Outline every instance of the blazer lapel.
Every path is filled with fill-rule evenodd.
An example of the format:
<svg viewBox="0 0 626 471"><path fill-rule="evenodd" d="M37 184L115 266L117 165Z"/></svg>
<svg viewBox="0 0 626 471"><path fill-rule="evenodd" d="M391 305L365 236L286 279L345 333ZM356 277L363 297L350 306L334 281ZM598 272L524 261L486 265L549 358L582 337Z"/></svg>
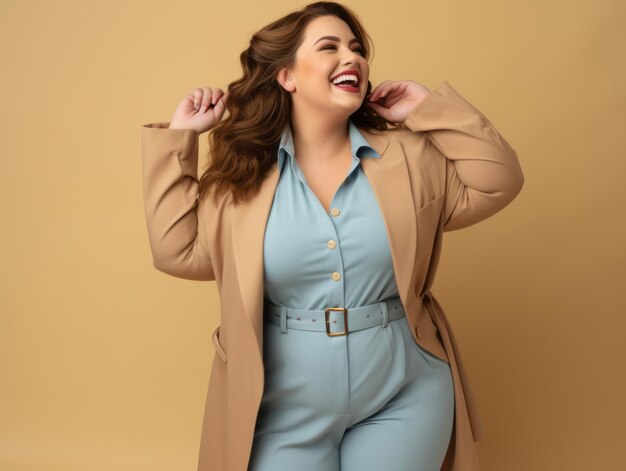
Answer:
<svg viewBox="0 0 626 471"><path fill-rule="evenodd" d="M410 178L403 151L398 141L392 138L392 132L383 135L373 134L365 130L359 130L383 158L361 158L361 166L372 188L377 200L385 222L390 248L395 276L399 294L404 307L409 309L411 285L416 252L417 232L414 203Z"/></svg>
<svg viewBox="0 0 626 471"><path fill-rule="evenodd" d="M391 139L389 133L377 134L363 129L359 129L370 145L381 155L381 159L364 157L360 162L364 173L368 179L376 197L385 222L390 245L394 271L401 299L404 305L408 302L416 247L416 222L414 216L414 207L408 170L403 156L394 154L403 152L398 143ZM263 350L263 281L264 277L263 254L263 245L267 221L279 179L278 163L276 162L265 177L258 194L249 200L232 207L231 230L234 257L244 308L255 333L259 352Z"/></svg>
<svg viewBox="0 0 626 471"><path fill-rule="evenodd" d="M233 251L243 304L250 321L253 326L260 353L262 352L263 340L263 286L264 274L263 257L265 229L279 177L278 162L276 161L262 182L259 193L247 201L232 207L231 228Z"/></svg>

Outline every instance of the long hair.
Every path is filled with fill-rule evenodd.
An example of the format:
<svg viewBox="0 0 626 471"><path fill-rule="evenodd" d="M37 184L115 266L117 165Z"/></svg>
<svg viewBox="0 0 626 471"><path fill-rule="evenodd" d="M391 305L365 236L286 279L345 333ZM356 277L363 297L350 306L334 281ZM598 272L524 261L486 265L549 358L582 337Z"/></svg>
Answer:
<svg viewBox="0 0 626 471"><path fill-rule="evenodd" d="M244 76L228 85L226 107L230 114L214 126L209 134L209 166L200 178L198 189L200 199L205 199L213 186L215 200L221 195L230 195L235 204L254 196L259 190L264 177L277 159L277 153L283 129L290 120L292 104L290 94L275 80L279 70L284 67L292 67L295 63L296 52L304 38L304 29L311 20L319 16L334 15L346 22L363 47L363 55L370 63L370 46L374 44L352 10L335 2L316 2L272 22L253 34L248 48L239 54ZM386 120L370 111L364 103L349 117L356 125L364 129L388 129ZM368 79L367 94L371 92L372 85Z"/></svg>

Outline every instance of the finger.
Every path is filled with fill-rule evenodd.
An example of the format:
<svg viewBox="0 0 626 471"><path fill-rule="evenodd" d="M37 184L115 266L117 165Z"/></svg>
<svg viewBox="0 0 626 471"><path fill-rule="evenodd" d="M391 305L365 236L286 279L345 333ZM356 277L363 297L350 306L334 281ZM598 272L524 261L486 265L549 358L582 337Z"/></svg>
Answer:
<svg viewBox="0 0 626 471"><path fill-rule="evenodd" d="M216 104L213 109L217 119L221 119L221 117L225 109L225 103L223 98L219 100L218 100Z"/></svg>
<svg viewBox="0 0 626 471"><path fill-rule="evenodd" d="M385 98L387 96L393 91L396 84L392 82L385 84L385 87L380 89L378 96L379 99Z"/></svg>
<svg viewBox="0 0 626 471"><path fill-rule="evenodd" d="M223 95L224 95L224 93L222 89L221 89L218 88L213 90L213 94L211 100L211 104L215 106Z"/></svg>
<svg viewBox="0 0 626 471"><path fill-rule="evenodd" d="M207 88L204 88L205 92L202 99L200 108L199 113L203 113L207 111L210 105L211 100L213 95L215 95L215 91Z"/></svg>
<svg viewBox="0 0 626 471"><path fill-rule="evenodd" d="M203 113L207 111L210 106L211 100L213 95L215 95L215 89L212 89L208 87L203 87L203 92L204 92L199 112Z"/></svg>
<svg viewBox="0 0 626 471"><path fill-rule="evenodd" d="M393 90L388 93L384 100L383 105L387 108L391 108L398 103L403 102L406 98L406 90L401 87Z"/></svg>
<svg viewBox="0 0 626 471"><path fill-rule="evenodd" d="M375 103L367 103L367 106L377 114L377 115L385 117L384 116L384 114L386 109L383 107Z"/></svg>
<svg viewBox="0 0 626 471"><path fill-rule="evenodd" d="M385 103L388 98L389 94L389 90L380 90L376 95L369 98L369 102L374 102Z"/></svg>
<svg viewBox="0 0 626 471"><path fill-rule="evenodd" d="M378 101L381 99L385 98L389 99L391 97L402 93L401 88L403 84L401 81L385 81L381 86L374 97L373 101ZM384 87L382 86L384 83Z"/></svg>
<svg viewBox="0 0 626 471"><path fill-rule="evenodd" d="M209 92L205 93L201 106L200 112L205 113L212 104L215 107L221 97L225 93L221 89L217 88L213 89Z"/></svg>
<svg viewBox="0 0 626 471"><path fill-rule="evenodd" d="M372 101L376 101L381 97L381 93L385 91L388 87L388 85L392 82L388 80L386 80L380 84L375 87L371 94L370 99Z"/></svg>
<svg viewBox="0 0 626 471"><path fill-rule="evenodd" d="M388 93L388 87L384 87L376 90L369 98L370 101L378 101L384 98Z"/></svg>
<svg viewBox="0 0 626 471"><path fill-rule="evenodd" d="M210 95L210 88L206 87L202 88L198 88L194 89L193 93L194 95L194 107L197 111L200 108L203 98L207 90Z"/></svg>
<svg viewBox="0 0 626 471"><path fill-rule="evenodd" d="M190 102L192 107L193 107L194 99L194 95L191 93L187 95L184 98Z"/></svg>
<svg viewBox="0 0 626 471"><path fill-rule="evenodd" d="M199 107L199 104L201 100L203 94L201 90L197 88L192 91L193 97L193 106L196 111Z"/></svg>

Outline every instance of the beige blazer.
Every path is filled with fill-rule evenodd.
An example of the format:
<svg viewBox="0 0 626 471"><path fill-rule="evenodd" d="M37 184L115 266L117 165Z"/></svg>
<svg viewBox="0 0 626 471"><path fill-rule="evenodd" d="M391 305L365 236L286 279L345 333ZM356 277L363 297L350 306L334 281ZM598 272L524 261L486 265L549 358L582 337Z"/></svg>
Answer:
<svg viewBox="0 0 626 471"><path fill-rule="evenodd" d="M361 159L361 166L373 189L385 221L398 288L415 342L450 364L455 391L455 416L453 433L442 471L474 471L479 469L475 442L483 435L483 426L451 327L441 306L431 291L441 250L443 232L462 228L481 221L499 211L515 198L523 186L524 177L515 151L481 112L464 99L446 80L412 110L403 128L378 131L359 130L382 159ZM154 266L162 272L185 279L215 281L220 295L220 323L211 336L215 351L206 401L197 471L247 471L258 410L264 389L263 350L263 243L265 227L279 178L277 162L269 171L258 194L248 202L234 206L226 195L215 201L197 199L198 153L198 132L191 129L168 129L169 122L144 124L142 128L142 157L145 213Z"/></svg>

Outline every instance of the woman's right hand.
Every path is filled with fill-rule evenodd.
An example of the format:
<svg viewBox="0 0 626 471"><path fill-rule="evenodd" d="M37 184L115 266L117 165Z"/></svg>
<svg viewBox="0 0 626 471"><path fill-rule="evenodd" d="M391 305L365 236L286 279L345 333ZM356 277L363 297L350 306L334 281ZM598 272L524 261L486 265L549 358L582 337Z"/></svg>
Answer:
<svg viewBox="0 0 626 471"><path fill-rule="evenodd" d="M220 121L224 112L228 94L223 92L220 88L214 88L204 87L193 89L179 104L169 125L169 129L195 129L199 134L207 131Z"/></svg>

